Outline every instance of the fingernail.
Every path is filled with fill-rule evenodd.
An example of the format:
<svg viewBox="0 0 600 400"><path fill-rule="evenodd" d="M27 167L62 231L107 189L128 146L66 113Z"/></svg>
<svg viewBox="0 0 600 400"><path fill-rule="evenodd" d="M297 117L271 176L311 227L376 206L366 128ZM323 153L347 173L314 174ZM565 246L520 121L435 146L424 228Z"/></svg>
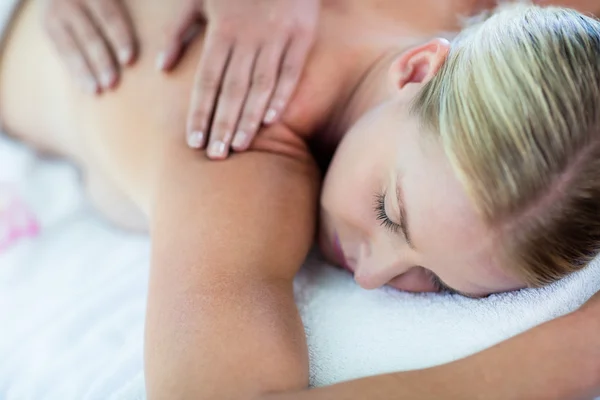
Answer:
<svg viewBox="0 0 600 400"><path fill-rule="evenodd" d="M133 52L131 48L129 48L131 47L121 48L118 54L118 58L121 65L125 65L131 62L132 56L133 56Z"/></svg>
<svg viewBox="0 0 600 400"><path fill-rule="evenodd" d="M156 61L156 68L159 70L163 70L165 67L166 58L166 54L163 52L162 52L157 56Z"/></svg>
<svg viewBox="0 0 600 400"><path fill-rule="evenodd" d="M276 118L277 114L277 111L274 109L272 108L268 110L264 118L264 123L266 124L270 124L274 122Z"/></svg>
<svg viewBox="0 0 600 400"><path fill-rule="evenodd" d="M236 134L232 143L233 148L241 148L245 146L248 135L243 131L239 130Z"/></svg>
<svg viewBox="0 0 600 400"><path fill-rule="evenodd" d="M225 151L226 147L225 143L220 141L215 141L217 142L212 143L209 149L208 153L210 157L222 157L225 155Z"/></svg>
<svg viewBox="0 0 600 400"><path fill-rule="evenodd" d="M187 140L188 146L194 149L198 149L202 146L203 138L204 137L203 132L199 131L193 131L192 133L188 135Z"/></svg>
<svg viewBox="0 0 600 400"><path fill-rule="evenodd" d="M112 71L106 71L101 74L100 79L100 83L103 88L107 89L111 87L114 81L114 75Z"/></svg>

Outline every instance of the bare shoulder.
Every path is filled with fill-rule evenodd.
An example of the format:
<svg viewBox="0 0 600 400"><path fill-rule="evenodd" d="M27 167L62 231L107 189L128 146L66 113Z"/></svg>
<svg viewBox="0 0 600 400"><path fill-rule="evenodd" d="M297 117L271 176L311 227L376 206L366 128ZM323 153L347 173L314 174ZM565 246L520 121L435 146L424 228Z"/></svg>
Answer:
<svg viewBox="0 0 600 400"><path fill-rule="evenodd" d="M306 135L297 132L286 124L280 122L271 126L265 127L261 130L252 144L249 151L270 153L282 156L300 163L308 165L314 164L313 158L308 145Z"/></svg>

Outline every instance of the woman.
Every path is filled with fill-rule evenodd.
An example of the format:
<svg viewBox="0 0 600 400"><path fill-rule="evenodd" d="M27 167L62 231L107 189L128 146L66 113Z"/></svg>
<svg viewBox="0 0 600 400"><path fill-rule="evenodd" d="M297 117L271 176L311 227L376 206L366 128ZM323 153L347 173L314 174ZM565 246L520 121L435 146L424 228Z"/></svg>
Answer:
<svg viewBox="0 0 600 400"><path fill-rule="evenodd" d="M355 272L356 280L367 289L389 284L406 291L436 291L443 285L472 296L545 284L582 267L596 253L600 242L597 213L600 202L599 147L595 139L600 81L597 58L600 28L597 22L565 10L511 9L462 34L452 46L442 38L427 41L415 37L416 26L389 15L394 11L408 13L399 6L383 18L377 7L358 1L324 3L316 45L296 95L280 122L261 131L249 151L215 164L189 150L181 139L187 106L186 91L193 79L194 65L186 62L168 80L155 79L152 60L143 59L128 73L115 96L91 99L72 87L38 25L39 2L26 1L14 21L0 64L0 111L8 133L71 159L82 168L91 197L113 220L136 227L147 221L153 242L146 338L146 378L149 398L267 398L270 394L303 389L307 383L307 356L302 328L293 302L292 280L311 243L320 181L307 141L323 156L335 152L322 189L320 242L326 255ZM291 397L386 398L404 393L411 398L468 398L499 378L488 372L504 367L515 375L515 384L492 393L506 395L509 389L524 397L545 394L540 373L527 358L519 366L532 380L519 382L516 368L508 369L502 352L494 348L464 361L432 369L365 379ZM551 389L565 398L589 393L597 384L598 359L581 336L588 310L553 322L573 344L569 349L553 349L553 356L564 365L576 357L578 363ZM144 49L152 54L161 22L173 16L161 0L133 0L128 3ZM543 327L509 343L515 352L543 332ZM457 378L450 387L438 381ZM189 52L197 54L202 46L194 45ZM64 93L64 98L56 102L54 93ZM437 27L446 28L441 15Z"/></svg>

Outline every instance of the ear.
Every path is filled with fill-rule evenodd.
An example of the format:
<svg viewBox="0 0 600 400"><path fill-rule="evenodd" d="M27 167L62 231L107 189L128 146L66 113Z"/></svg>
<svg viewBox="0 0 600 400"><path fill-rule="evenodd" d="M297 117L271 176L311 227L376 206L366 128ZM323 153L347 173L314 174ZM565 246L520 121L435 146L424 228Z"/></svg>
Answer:
<svg viewBox="0 0 600 400"><path fill-rule="evenodd" d="M406 51L395 60L390 69L390 77L396 90L403 89L408 83L426 83L434 77L444 63L448 55L450 48L450 44L446 39L438 38L419 46Z"/></svg>

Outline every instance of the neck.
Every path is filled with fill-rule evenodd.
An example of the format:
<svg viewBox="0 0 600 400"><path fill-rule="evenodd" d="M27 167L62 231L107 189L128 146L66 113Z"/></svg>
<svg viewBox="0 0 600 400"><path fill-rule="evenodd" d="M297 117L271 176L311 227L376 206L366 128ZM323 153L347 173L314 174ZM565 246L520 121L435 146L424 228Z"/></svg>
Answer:
<svg viewBox="0 0 600 400"><path fill-rule="evenodd" d="M354 124L366 113L370 110L380 105L393 96L392 85L389 79L389 69L395 59L404 51L412 46L423 42L430 37L419 37L415 36L409 40L405 39L401 46L391 47L386 51L380 54L375 60L358 78L353 88L346 97L347 101L340 103L338 109L333 112L327 131L329 134L329 142L335 149L343 137ZM447 33L439 36L452 40L454 35Z"/></svg>
<svg viewBox="0 0 600 400"><path fill-rule="evenodd" d="M343 137L348 131L365 113L383 103L391 96L388 72L389 68L393 59L400 53L397 48L386 52L379 56L363 74L361 75L346 101L341 103L338 109L334 112L327 129L329 141L333 151Z"/></svg>
<svg viewBox="0 0 600 400"><path fill-rule="evenodd" d="M399 54L397 50L385 52L366 72L356 87L354 92L348 101L346 109L340 114L339 131L346 132L366 113L389 99L393 95L390 89L389 74L389 69L392 62Z"/></svg>

